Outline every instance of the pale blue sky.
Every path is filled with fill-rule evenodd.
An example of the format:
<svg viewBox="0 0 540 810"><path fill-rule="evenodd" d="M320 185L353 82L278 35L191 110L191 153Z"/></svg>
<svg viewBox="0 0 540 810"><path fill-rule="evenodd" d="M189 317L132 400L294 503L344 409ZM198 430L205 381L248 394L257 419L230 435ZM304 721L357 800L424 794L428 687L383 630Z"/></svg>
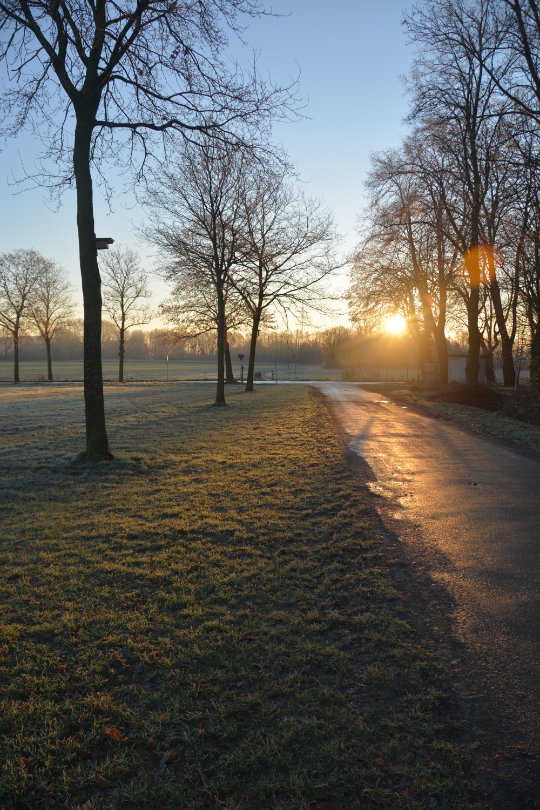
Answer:
<svg viewBox="0 0 540 810"><path fill-rule="evenodd" d="M344 250L351 250L356 240L357 217L365 203L363 187L371 152L398 145L405 131L402 120L408 110L400 76L409 70L411 55L401 23L403 12L412 6L412 0L324 0L276 0L271 4L278 17L267 17L251 24L244 37L247 41L246 58L252 47L259 52L259 66L261 73L270 75L275 83L284 83L300 70L300 95L306 99L305 119L293 124L285 124L275 127L275 140L283 144L301 175L307 193L321 199L334 214ZM33 141L22 135L4 146L0 155L0 196L2 207L0 223L0 252L32 247L63 265L73 282L76 295L80 297L74 194L66 194L58 213L47 207L47 195L38 190L14 194L15 189L9 185L12 171L19 172L20 158L30 170L35 159ZM143 254L148 253L132 229L143 217L129 195L118 195L113 202L113 213L108 212L100 189L96 187L96 233L100 236L113 236L118 243L135 247ZM156 302L166 291L161 283L155 282ZM234 50L241 53L242 47L237 42Z"/></svg>

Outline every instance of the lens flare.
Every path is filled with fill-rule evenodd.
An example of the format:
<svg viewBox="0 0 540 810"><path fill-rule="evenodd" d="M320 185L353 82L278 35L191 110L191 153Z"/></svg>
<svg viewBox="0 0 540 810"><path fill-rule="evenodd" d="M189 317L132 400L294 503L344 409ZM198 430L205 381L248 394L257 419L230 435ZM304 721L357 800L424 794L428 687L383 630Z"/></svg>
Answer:
<svg viewBox="0 0 540 810"><path fill-rule="evenodd" d="M501 256L498 250L494 246L487 244L481 244L471 247L464 257L464 262L469 277L470 283L473 288L479 287L481 283L486 284L493 281L496 277L496 272L501 263Z"/></svg>

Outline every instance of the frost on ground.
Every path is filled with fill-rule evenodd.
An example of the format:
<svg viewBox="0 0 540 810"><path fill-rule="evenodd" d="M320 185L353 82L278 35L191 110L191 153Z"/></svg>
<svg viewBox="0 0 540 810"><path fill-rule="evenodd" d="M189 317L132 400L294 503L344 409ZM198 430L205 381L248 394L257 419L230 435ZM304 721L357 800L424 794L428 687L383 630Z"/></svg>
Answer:
<svg viewBox="0 0 540 810"><path fill-rule="evenodd" d="M72 470L76 457L85 449L85 438L83 385L36 385L14 386L0 386L0 486L4 495L25 489L29 496L33 488L50 485L54 476L62 478ZM174 430L181 428L180 410L188 403L205 409L211 405L213 390L207 385L182 386L178 384L149 383L105 386L105 404L109 440L114 453L119 458L126 454L146 453L172 433L171 420L174 417Z"/></svg>
<svg viewBox="0 0 540 810"><path fill-rule="evenodd" d="M446 719L449 712L441 670L404 620L359 488L329 416L319 399L303 386L268 386L250 396L234 385L226 392L230 408L213 408L213 385L106 385L105 398L110 443L117 458L111 462L92 463L76 460L84 445L83 391L77 386L2 388L0 399L0 605L0 704L2 708L2 756L0 760L0 806L53 808L188 807L272 808L384 806L412 810L435 806L455 810L472 808L467 780Z"/></svg>

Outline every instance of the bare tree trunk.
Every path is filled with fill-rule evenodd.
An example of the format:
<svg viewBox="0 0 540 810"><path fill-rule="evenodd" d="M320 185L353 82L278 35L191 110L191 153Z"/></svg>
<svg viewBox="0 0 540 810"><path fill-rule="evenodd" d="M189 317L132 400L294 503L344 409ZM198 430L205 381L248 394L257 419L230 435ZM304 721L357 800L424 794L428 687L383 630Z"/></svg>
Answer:
<svg viewBox="0 0 540 810"><path fill-rule="evenodd" d="M507 333L505 335L501 334L501 347L503 371L503 384L513 388L515 385L515 369L513 355L513 345Z"/></svg>
<svg viewBox="0 0 540 810"><path fill-rule="evenodd" d="M477 385L480 364L479 360L481 341L478 326L479 298L479 286L472 286L467 302L468 341L469 340L468 354L466 365L466 382L473 385Z"/></svg>
<svg viewBox="0 0 540 810"><path fill-rule="evenodd" d="M14 384L20 384L19 365L19 346L20 340L19 336L18 319L13 334L14 361Z"/></svg>
<svg viewBox="0 0 540 810"><path fill-rule="evenodd" d="M467 301L468 338L469 342L466 366L466 382L471 385L477 385L480 363L481 336L478 325L481 274L480 269L480 246L481 183L478 168L478 159L476 142L472 133L470 139L470 148L472 165L473 187L471 205L471 227L469 248L464 258L470 284L470 294Z"/></svg>
<svg viewBox="0 0 540 810"><path fill-rule="evenodd" d="M225 384L232 384L236 383L233 370L229 343L225 339Z"/></svg>
<svg viewBox="0 0 540 810"><path fill-rule="evenodd" d="M438 365L438 380L440 384L445 385L448 383L448 348L446 340L444 326L442 329L436 326L434 335L437 353Z"/></svg>
<svg viewBox="0 0 540 810"><path fill-rule="evenodd" d="M90 167L91 126L89 113L89 120L85 122L77 121L73 156L77 195L77 219L84 311L84 389L86 428L86 456L98 458L111 458L112 454L109 447L106 430L101 355L101 284L97 260L94 224L92 183Z"/></svg>
<svg viewBox="0 0 540 810"><path fill-rule="evenodd" d="M431 358L431 354L429 340L429 332L424 329L418 331L418 349L419 365L422 383L424 386L427 382L426 364Z"/></svg>
<svg viewBox="0 0 540 810"><path fill-rule="evenodd" d="M486 359L486 381L488 385L494 385L495 381L495 374L494 347L489 341L482 337L482 351L484 352Z"/></svg>
<svg viewBox="0 0 540 810"><path fill-rule="evenodd" d="M423 379L425 375L425 361L430 358L429 343L428 336L430 332L434 337L437 354L438 366L438 382L441 384L447 384L448 380L448 351L446 342L444 321L442 312L440 315L439 326L435 321L432 310L426 285L419 285L421 294L423 315L427 330L423 336L421 350L420 354Z"/></svg>
<svg viewBox="0 0 540 810"><path fill-rule="evenodd" d="M494 276L490 281L490 290L494 308L496 320L501 340L501 348L503 367L503 381L505 386L514 387L515 383L515 371L513 359L513 345L508 333L501 300L500 291L497 279Z"/></svg>
<svg viewBox="0 0 540 810"><path fill-rule="evenodd" d="M438 222L439 220L438 237L438 269L439 305L439 312L437 324L434 332L438 361L438 379L440 385L448 385L448 346L446 338L447 296L447 282L445 272L445 263L444 252L442 242L442 231L441 216L439 211Z"/></svg>
<svg viewBox="0 0 540 810"><path fill-rule="evenodd" d="M540 385L540 322L535 323L537 324L530 323L532 335L531 344L530 375L530 381L532 385Z"/></svg>
<svg viewBox="0 0 540 810"><path fill-rule="evenodd" d="M254 392L254 373L255 361L256 347L259 330L261 311L258 306L253 315L253 318L251 334L246 383L245 390L247 392Z"/></svg>
<svg viewBox="0 0 540 810"><path fill-rule="evenodd" d="M490 385L495 384L496 380L494 366L494 355L493 350L486 347L484 347L486 358L486 382Z"/></svg>
<svg viewBox="0 0 540 810"><path fill-rule="evenodd" d="M124 368L125 346L125 330L124 321L122 318L122 325L119 331L119 382L123 384L124 378Z"/></svg>
<svg viewBox="0 0 540 810"><path fill-rule="evenodd" d="M48 377L48 381L53 381L52 365L51 346L51 342L50 338L45 338L46 345L47 359Z"/></svg>
<svg viewBox="0 0 540 810"><path fill-rule="evenodd" d="M479 225L478 220L478 213L473 218L471 246L464 258L470 285L470 291L466 301L469 345L466 366L466 382L470 385L477 385L480 364L479 360L481 344L481 337L478 325L478 321L480 297L480 256L478 242Z"/></svg>
<svg viewBox="0 0 540 810"><path fill-rule="evenodd" d="M217 290L218 315L217 322L217 349L218 371L215 406L222 407L226 406L224 385L225 379L225 364L224 359L226 338L225 337L226 328L225 315L225 305L223 293L223 289L219 286Z"/></svg>

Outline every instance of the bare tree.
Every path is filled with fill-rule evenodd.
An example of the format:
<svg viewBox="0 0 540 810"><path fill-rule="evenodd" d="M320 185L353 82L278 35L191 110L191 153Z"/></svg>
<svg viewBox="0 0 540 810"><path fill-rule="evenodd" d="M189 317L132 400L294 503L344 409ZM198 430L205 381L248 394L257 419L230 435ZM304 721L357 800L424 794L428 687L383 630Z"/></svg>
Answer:
<svg viewBox="0 0 540 810"><path fill-rule="evenodd" d="M318 333L318 339L325 356L325 362L326 368L341 368L340 350L351 337L351 330L343 326L335 326L324 330Z"/></svg>
<svg viewBox="0 0 540 810"><path fill-rule="evenodd" d="M502 263L502 267L512 292L511 312L514 318L511 327L512 343L519 330L517 319L517 302L520 295L525 305L526 318L531 332L531 359L531 374L533 379L538 379L538 358L540 354L540 339L537 335L537 318L534 301L538 299L534 280L539 261L528 250L535 243L534 205L530 208L531 177L538 173L540 140L538 130L540 119L540 9L537 0L486 0L489 17L488 47L480 48L473 39L469 45L482 69L488 73L500 92L510 103L506 113L508 129L513 130L511 145L514 151L513 164L517 169L513 187L521 191L521 199L517 206L517 216L511 218L510 231L515 226L517 241L511 239L514 245L512 261ZM501 335L504 350L505 336L503 327ZM509 252L503 244L503 258ZM506 270L507 263L511 268L511 276Z"/></svg>
<svg viewBox="0 0 540 810"><path fill-rule="evenodd" d="M226 43L226 29L238 30L238 14L258 15L257 0L206 0L179 3L174 0L117 0L0 0L0 60L5 62L13 85L4 96L5 131L16 135L27 124L35 126L43 139L49 136L47 157L54 160L56 176L68 157L67 167L58 184L75 182L77 197L77 221L84 308L84 387L86 422L86 455L110 458L105 419L100 344L101 322L101 294L95 235L92 166L104 177L104 160L112 155L130 165L138 158L138 175L142 176L157 139L161 143L167 132L177 132L191 140L201 133L230 142L252 140L253 129L261 126L273 111L287 111L291 93L263 85L255 71L249 76L227 68L222 56ZM121 153L113 142L127 146Z"/></svg>
<svg viewBox="0 0 540 810"><path fill-rule="evenodd" d="M209 139L202 145L185 145L176 164L161 172L148 194L148 202L151 212L151 224L146 231L146 235L170 261L163 271L166 279L174 284L181 282L204 291L211 291L214 303L208 305L216 320L218 377L215 403L217 407L225 406L225 388L226 304L232 269L236 262L243 225L240 185L246 156L243 151Z"/></svg>
<svg viewBox="0 0 540 810"><path fill-rule="evenodd" d="M519 189L518 203L508 229L508 240L514 265L519 281L519 296L524 312L524 318L529 330L530 338L530 379L533 384L540 385L540 164L530 159L526 164L522 173Z"/></svg>
<svg viewBox="0 0 540 810"><path fill-rule="evenodd" d="M473 4L465 0L433 0L428 4L415 8L405 21L411 37L422 49L416 60L410 87L413 99L412 117L437 145L438 151L445 156L447 178L452 189L460 188L461 200L457 213L453 203L460 198L445 195L443 199L456 244L464 258L469 284L467 303L469 346L466 375L468 383L476 383L478 379L480 345L479 318L481 273L482 215L488 189L487 177L500 141L499 134L505 111L498 93L496 81L483 67L476 54L488 47L489 25L488 0L479 0Z"/></svg>
<svg viewBox="0 0 540 810"><path fill-rule="evenodd" d="M288 185L283 173L262 164L253 167L248 166L242 179L244 232L239 242L238 261L232 276L232 282L252 316L251 336L246 385L245 391L253 391L256 345L262 318L275 309L285 314L307 308L318 309L322 301L331 297L327 289L323 291L322 284L342 263L336 259L334 251L336 238L332 218L317 200L307 199Z"/></svg>
<svg viewBox="0 0 540 810"><path fill-rule="evenodd" d="M65 277L64 271L55 262L43 260L36 282L32 289L29 311L30 316L37 328L46 345L48 377L49 382L53 380L51 348L51 342L57 331L69 326L73 318L73 306L71 285Z"/></svg>
<svg viewBox="0 0 540 810"><path fill-rule="evenodd" d="M141 266L139 258L135 251L128 248L117 248L107 253L101 261L103 284L103 306L118 331L119 347L119 382L124 382L124 363L126 351L126 332L131 328L149 323L153 316L150 307L142 300L149 298L151 294L148 285L148 278Z"/></svg>
<svg viewBox="0 0 540 810"><path fill-rule="evenodd" d="M425 146L425 141L412 136L406 143L403 150L393 150L374 155L367 185L372 197L367 243L372 249L375 244L380 256L372 255L370 266L379 273L390 273L386 284L392 286L395 273L395 284L400 293L399 305L408 313L409 328L420 342L419 358L428 357L428 336L433 335L437 351L440 383L446 383L448 378L448 357L446 337L446 324L449 286L452 282L458 265L458 252L446 234L447 221L440 187L434 174L433 157ZM355 264L357 273L362 269L361 252Z"/></svg>
<svg viewBox="0 0 540 810"><path fill-rule="evenodd" d="M488 193L485 198L483 220L486 245L483 250L483 279L489 292L490 302L488 311L493 310L497 331L497 339L500 343L502 360L503 380L505 386L513 387L515 383L515 371L513 355L514 342L517 332L517 308L519 297L519 267L514 264L514 274L510 273L505 268L503 251L495 247L500 238L503 224L514 205L517 186L514 175L508 173L511 165L504 155L505 151L502 147L492 165L488 180Z"/></svg>
<svg viewBox="0 0 540 810"><path fill-rule="evenodd" d="M14 383L20 383L19 364L19 352L22 320L29 312L31 296L39 276L47 262L37 251L21 249L13 252L0 255L0 326L9 332L13 342L14 364Z"/></svg>

